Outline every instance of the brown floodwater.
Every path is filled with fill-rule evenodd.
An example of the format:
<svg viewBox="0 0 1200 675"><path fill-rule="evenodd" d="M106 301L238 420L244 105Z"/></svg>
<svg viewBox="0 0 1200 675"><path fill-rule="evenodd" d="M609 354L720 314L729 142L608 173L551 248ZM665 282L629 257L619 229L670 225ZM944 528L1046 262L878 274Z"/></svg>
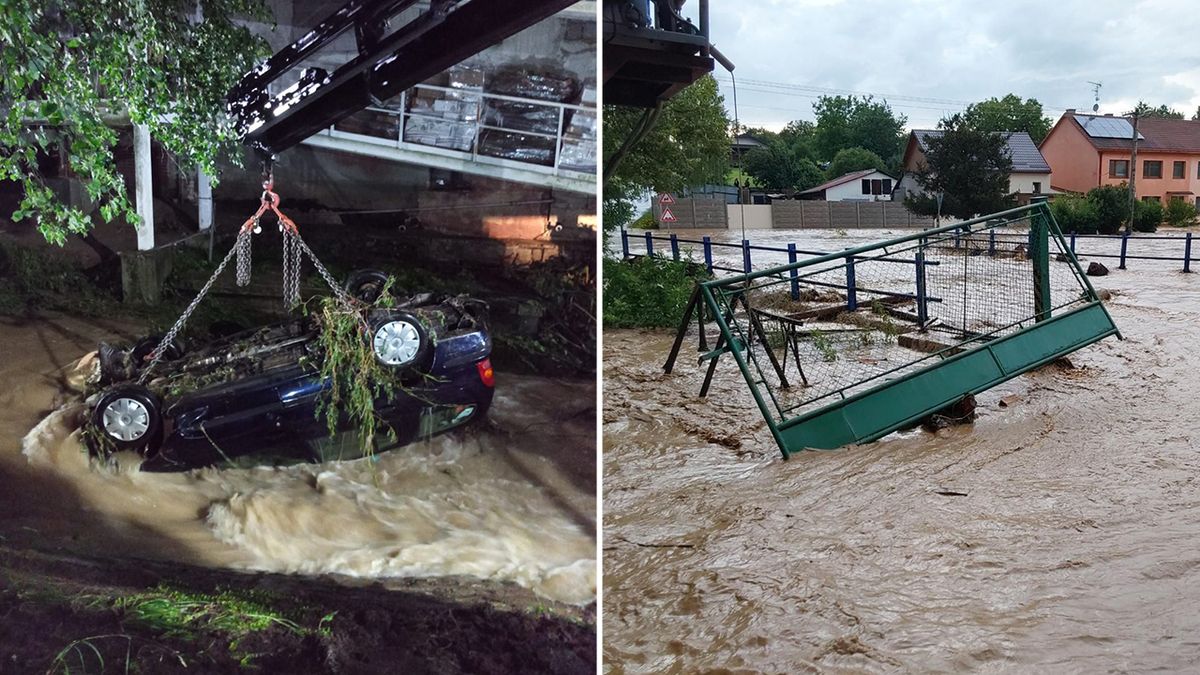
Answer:
<svg viewBox="0 0 1200 675"><path fill-rule="evenodd" d="M1117 294L1108 305L1126 340L1109 339L1070 355L1073 369L1053 365L1017 378L978 397L978 419L970 426L898 433L866 445L798 455L783 461L735 365L724 359L707 401L695 397L704 374L687 350L671 376L660 370L673 336L665 332L606 331L604 347L604 664L609 673L947 671L975 670L1008 672L1195 671L1200 668L1200 407L1200 275L1184 275L1171 264L1140 261L1093 283Z"/></svg>
<svg viewBox="0 0 1200 675"><path fill-rule="evenodd" d="M115 467L90 460L79 439L78 406L62 393L78 378L74 363L100 340L132 335L132 327L61 317L1 321L0 407L0 542L63 546L91 554L172 559L200 565L390 581L413 577L456 576L514 582L550 599L575 604L591 603L596 591L595 527L594 384L497 373L497 394L488 427L463 434L446 435L365 460L244 469L207 469L175 474L140 473L136 456L120 456Z"/></svg>

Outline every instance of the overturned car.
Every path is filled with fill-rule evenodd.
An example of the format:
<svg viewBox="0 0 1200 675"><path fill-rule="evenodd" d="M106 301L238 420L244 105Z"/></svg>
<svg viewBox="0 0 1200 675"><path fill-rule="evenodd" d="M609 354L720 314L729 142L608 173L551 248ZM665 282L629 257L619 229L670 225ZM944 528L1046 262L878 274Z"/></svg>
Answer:
<svg viewBox="0 0 1200 675"><path fill-rule="evenodd" d="M331 458L320 449L321 440L331 436L327 420L319 414L321 397L328 394L332 381L320 373L324 358L319 317L305 315L285 322L241 332L203 344L185 345L177 341L162 346L163 353L150 375L143 377L162 338L149 337L126 349L101 344L96 392L87 398L88 411L83 435L91 453L102 457L118 450L133 450L143 455L142 471L176 471L223 464L261 463L269 457L286 461L320 461ZM361 338L396 385L374 400L374 413L395 440L386 450L455 429L484 418L492 401L494 384L486 303L468 297L419 294L384 303L375 302L381 291L387 292L386 274L371 271L353 274L346 287L362 320ZM345 413L335 413L336 430L352 430L355 426Z"/></svg>

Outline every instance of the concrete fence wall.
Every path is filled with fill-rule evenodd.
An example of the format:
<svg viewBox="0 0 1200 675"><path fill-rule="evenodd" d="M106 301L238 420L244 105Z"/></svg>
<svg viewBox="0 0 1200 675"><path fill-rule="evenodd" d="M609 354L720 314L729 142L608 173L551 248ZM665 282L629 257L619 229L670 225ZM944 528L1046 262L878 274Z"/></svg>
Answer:
<svg viewBox="0 0 1200 675"><path fill-rule="evenodd" d="M900 201L875 202L779 200L769 205L727 204L721 198L698 196L689 198L678 198L675 203L667 206L676 219L675 223L663 224L673 229L740 229L744 213L746 229L843 229L932 227L935 220L931 217L913 215ZM655 203L654 208L655 219L661 223L663 205Z"/></svg>
<svg viewBox="0 0 1200 675"><path fill-rule="evenodd" d="M671 212L676 217L676 222L665 224L673 229L727 229L729 225L725 199L716 197L692 197L690 198L678 198L674 204L667 205ZM653 208L656 221L661 222L663 205L656 203Z"/></svg>
<svg viewBox="0 0 1200 675"><path fill-rule="evenodd" d="M900 202L839 202L796 200L780 200L771 205L773 227L777 229L840 229L928 227L933 226L933 218L914 215Z"/></svg>

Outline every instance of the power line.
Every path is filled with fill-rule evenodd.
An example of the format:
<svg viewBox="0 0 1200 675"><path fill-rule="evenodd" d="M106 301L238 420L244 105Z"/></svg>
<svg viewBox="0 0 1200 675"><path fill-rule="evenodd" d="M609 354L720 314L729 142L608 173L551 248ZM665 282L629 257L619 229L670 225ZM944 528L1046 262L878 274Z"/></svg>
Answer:
<svg viewBox="0 0 1200 675"><path fill-rule="evenodd" d="M795 84L775 81L743 79L739 87L749 91L748 86L758 87L751 90L763 93L772 93L810 98L817 98L823 95L841 95L864 96L885 100L890 104L894 101L904 102L895 106L915 109L936 110L944 110L946 105L962 109L977 102L901 94L889 94L837 88ZM1043 111L1063 112L1069 108L1063 106L1043 105ZM939 104L944 107L935 108L927 106L912 105L906 102L933 104ZM728 79L717 77L719 83L728 84Z"/></svg>

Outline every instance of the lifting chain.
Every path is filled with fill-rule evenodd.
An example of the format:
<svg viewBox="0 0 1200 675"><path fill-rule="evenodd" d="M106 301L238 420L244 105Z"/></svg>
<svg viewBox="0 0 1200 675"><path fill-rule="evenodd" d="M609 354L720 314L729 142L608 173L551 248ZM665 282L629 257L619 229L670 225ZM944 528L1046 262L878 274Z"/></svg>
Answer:
<svg viewBox="0 0 1200 675"><path fill-rule="evenodd" d="M236 254L236 284L240 287L245 287L250 283L251 279L252 257L252 230L240 232L235 246Z"/></svg>
<svg viewBox="0 0 1200 675"><path fill-rule="evenodd" d="M152 352L152 359L142 371L137 381L138 385L144 385L155 366L160 362L168 347L175 339L201 301L209 291L217 279L221 275L231 259L243 244L243 241L248 241L251 235L250 231L246 230L239 233L237 241L218 266L213 274Z"/></svg>
<svg viewBox="0 0 1200 675"><path fill-rule="evenodd" d="M251 242L253 235L261 233L260 218L268 209L278 216L283 245L283 301L285 309L290 310L300 302L300 287L299 278L304 256L308 257L341 304L348 309L354 308L354 301L318 259L301 236L293 221L278 210L279 196L272 191L273 181L269 174L263 184L262 202L257 212L246 221L239 230L235 243L208 280L171 328L154 349L151 360L139 375L138 384L144 384L165 353L167 348L175 339L199 304L228 265L231 259L236 256L236 282L238 286L245 286L250 283L252 262L251 257Z"/></svg>

